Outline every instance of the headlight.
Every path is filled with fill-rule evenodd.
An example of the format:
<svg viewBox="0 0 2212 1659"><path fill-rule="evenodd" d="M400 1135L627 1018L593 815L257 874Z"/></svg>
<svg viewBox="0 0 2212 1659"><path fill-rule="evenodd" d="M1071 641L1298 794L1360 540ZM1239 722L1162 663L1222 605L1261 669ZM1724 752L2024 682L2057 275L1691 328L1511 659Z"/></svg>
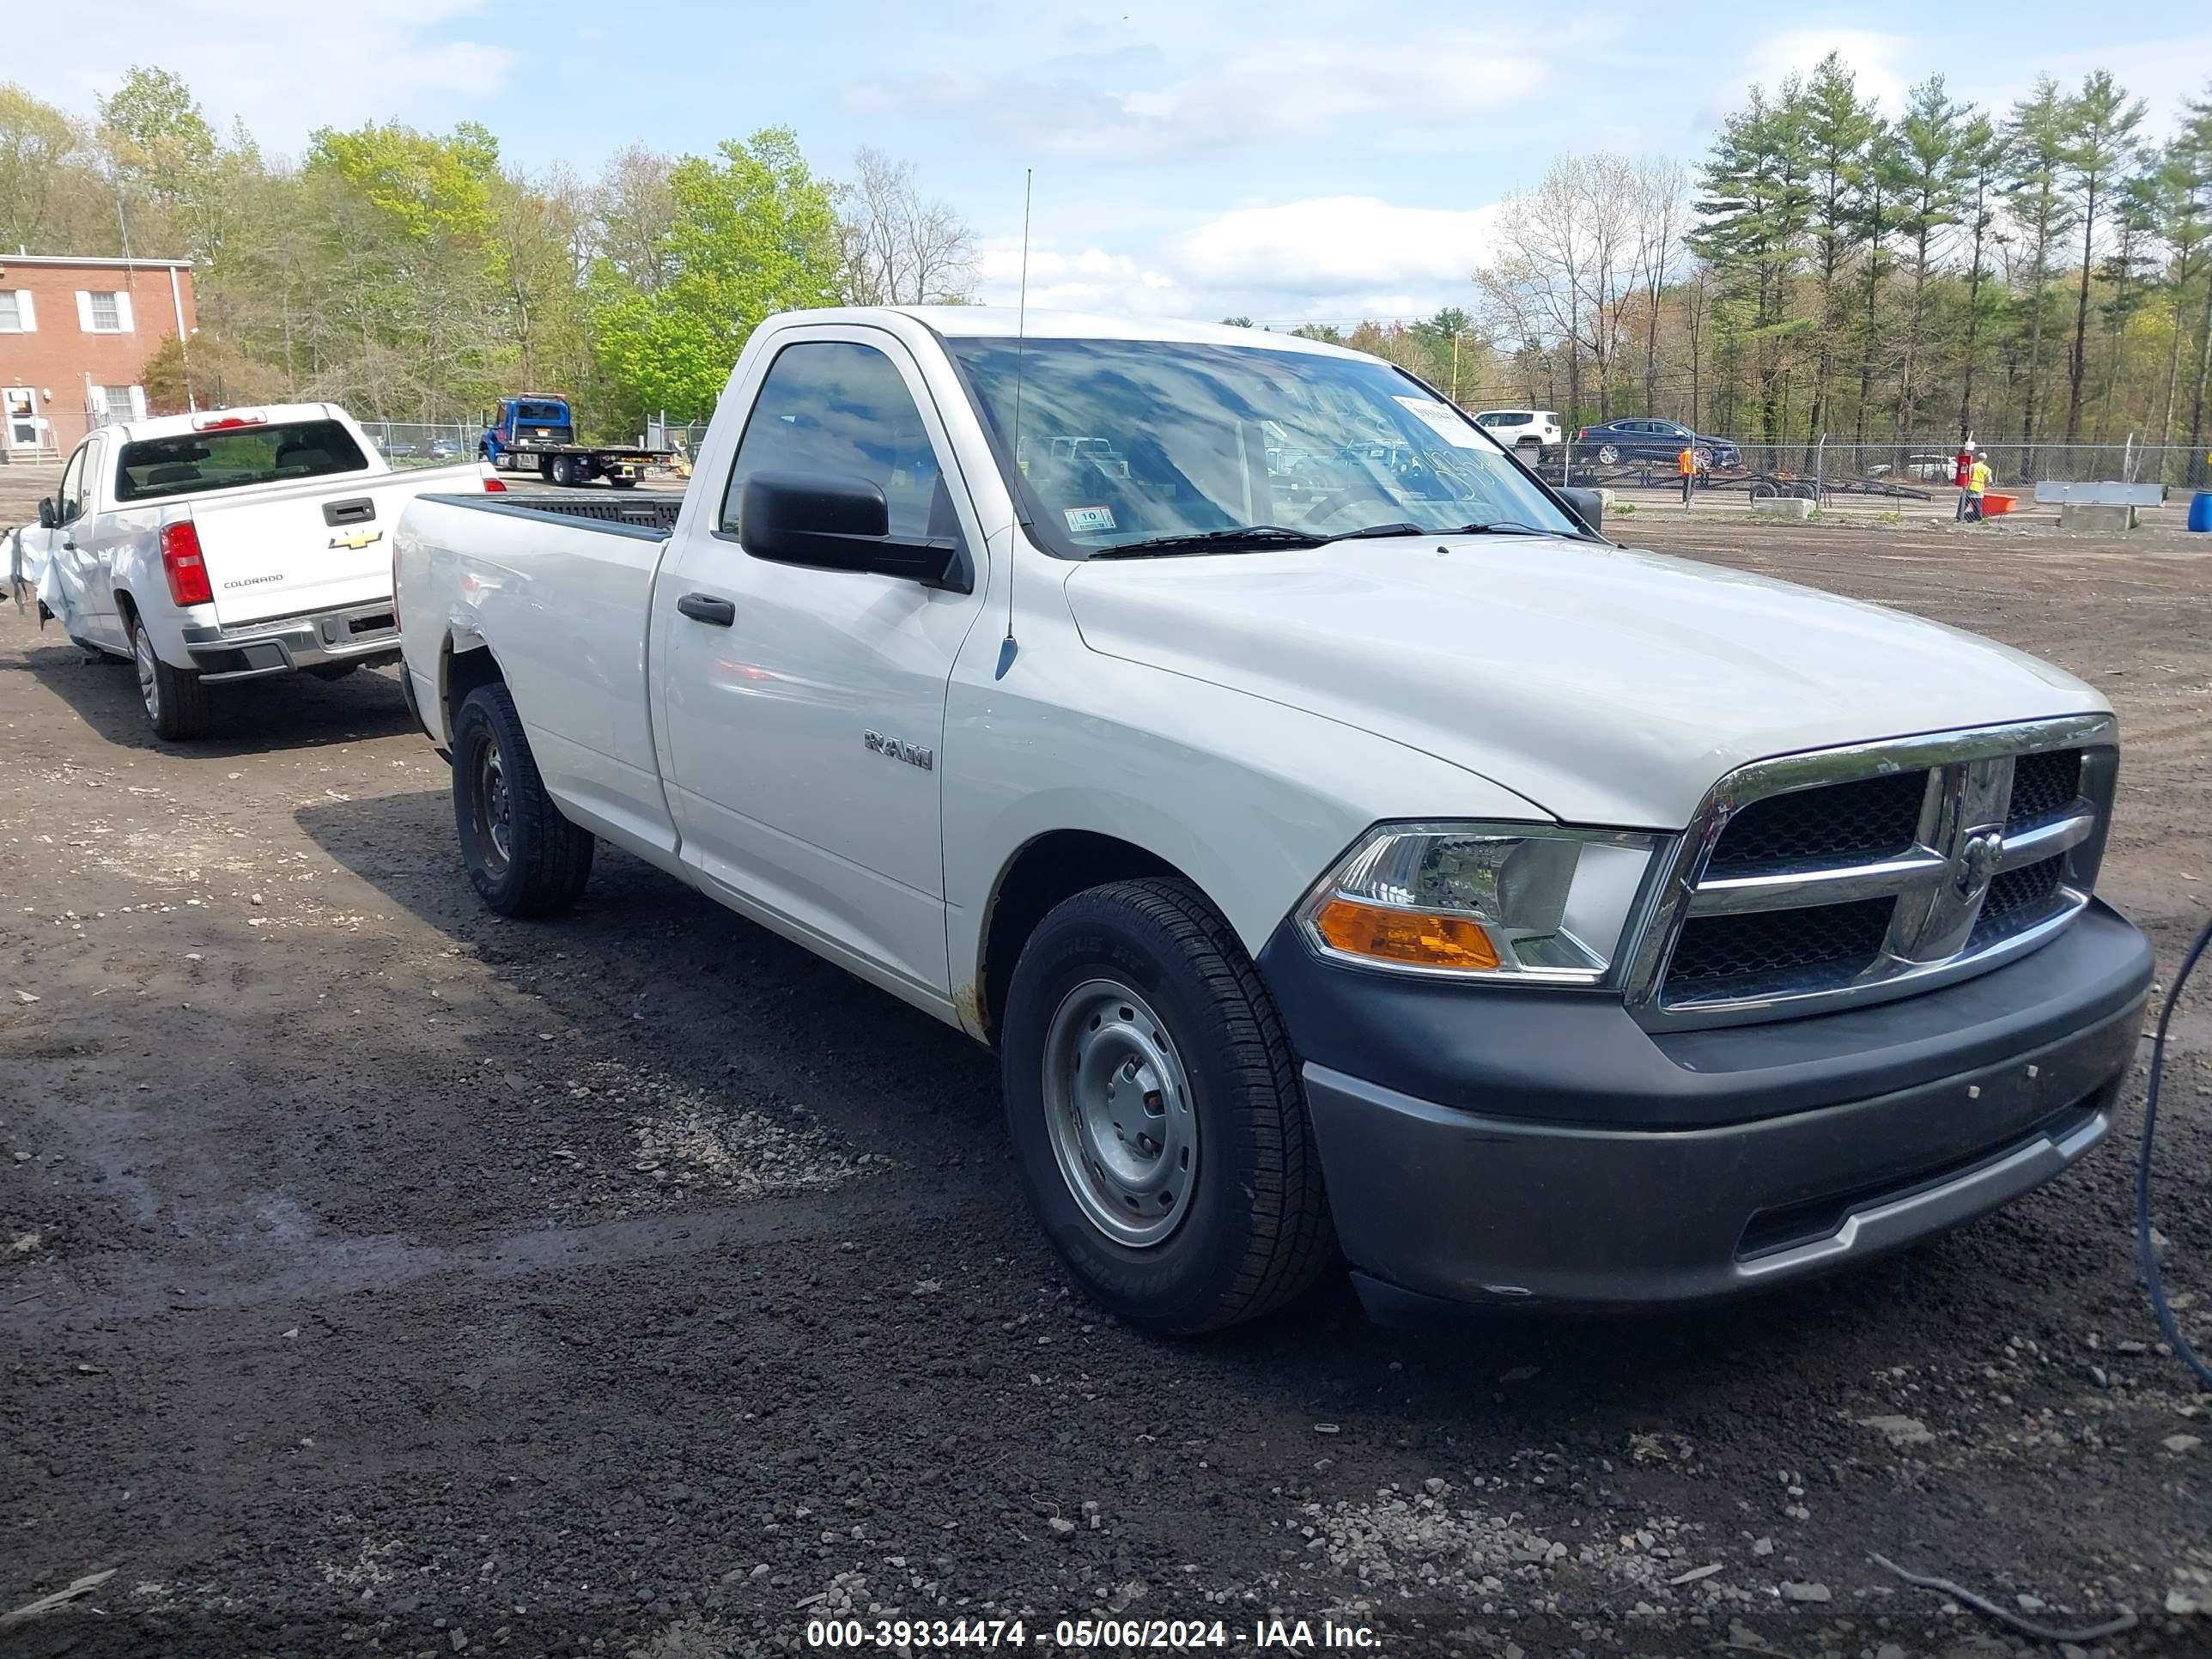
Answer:
<svg viewBox="0 0 2212 1659"><path fill-rule="evenodd" d="M1325 956L1361 964L1425 974L1531 982L1594 985L1605 980L1633 913L1657 837L1641 834L1510 824L1380 825L1364 836L1316 888L1301 910L1300 923L1310 944Z"/></svg>

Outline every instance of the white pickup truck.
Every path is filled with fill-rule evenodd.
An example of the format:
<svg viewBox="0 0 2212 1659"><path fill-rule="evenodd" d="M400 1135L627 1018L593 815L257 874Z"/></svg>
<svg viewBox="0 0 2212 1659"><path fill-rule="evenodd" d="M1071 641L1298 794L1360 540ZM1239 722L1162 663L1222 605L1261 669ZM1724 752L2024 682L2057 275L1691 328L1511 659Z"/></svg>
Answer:
<svg viewBox="0 0 2212 1659"><path fill-rule="evenodd" d="M15 532L12 562L82 649L133 659L147 715L162 738L206 737L213 721L209 685L306 671L329 678L398 659L388 535L406 501L426 491L506 489L480 464L395 471L343 410L318 404L228 410L131 422L94 429L66 462L57 495L40 503L38 523Z"/></svg>
<svg viewBox="0 0 2212 1659"><path fill-rule="evenodd" d="M1613 545L1429 387L1373 358L1279 334L969 308L821 311L770 319L744 349L672 526L587 521L478 495L422 498L400 521L396 574L409 690L452 775L466 872L495 911L542 915L576 898L601 837L998 1048L1016 1171L1043 1231L1080 1284L1119 1313L1171 1332L1225 1325L1283 1303L1341 1256L1380 1315L1468 1303L1654 1304L1774 1285L1917 1240L2027 1192L2103 1139L2138 1033L2151 963L2142 935L2093 896L2115 786L2115 722L2089 685L2010 649L1881 608Z"/></svg>

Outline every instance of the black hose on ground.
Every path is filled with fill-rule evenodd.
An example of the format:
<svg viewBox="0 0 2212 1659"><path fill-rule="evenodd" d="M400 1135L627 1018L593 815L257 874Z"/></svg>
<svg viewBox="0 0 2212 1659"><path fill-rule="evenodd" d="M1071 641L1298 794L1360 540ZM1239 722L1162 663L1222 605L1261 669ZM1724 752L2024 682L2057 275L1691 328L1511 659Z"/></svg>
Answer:
<svg viewBox="0 0 2212 1659"><path fill-rule="evenodd" d="M2151 1166L2168 1030L2176 1007L2189 976L2212 941L2212 922L2207 922L2185 955L2166 996L2155 1030L2147 1085L2144 1124L2136 1178L2136 1224L2139 1264L2149 1299L2166 1340L2196 1375L2200 1389L2212 1389L2212 1369L2185 1338L2166 1296L2154 1240L2150 1202Z"/></svg>

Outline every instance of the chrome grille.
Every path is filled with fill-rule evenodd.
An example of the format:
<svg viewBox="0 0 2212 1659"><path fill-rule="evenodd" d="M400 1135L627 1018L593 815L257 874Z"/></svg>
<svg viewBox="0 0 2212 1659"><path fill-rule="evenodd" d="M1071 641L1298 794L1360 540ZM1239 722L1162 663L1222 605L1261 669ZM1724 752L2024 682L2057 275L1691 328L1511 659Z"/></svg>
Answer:
<svg viewBox="0 0 2212 1659"><path fill-rule="evenodd" d="M2008 832L2033 827L2075 809L2080 796L2082 756L2078 749L2019 757L2016 762L2006 823Z"/></svg>
<svg viewBox="0 0 2212 1659"><path fill-rule="evenodd" d="M1624 979L1631 1008L1651 1024L1709 1024L1805 1013L1850 1000L1902 995L1994 966L2048 939L2089 900L2102 850L2117 765L2116 730L2109 716L2085 717L1908 739L1757 763L1725 778L1706 799L1658 890L1652 914L1630 955Z"/></svg>
<svg viewBox="0 0 2212 1659"><path fill-rule="evenodd" d="M1845 977L1871 963L1887 935L1896 900L1883 898L1759 913L1692 916L1686 923L1668 967L1668 987L1693 987L1781 973L1840 969Z"/></svg>
<svg viewBox="0 0 2212 1659"><path fill-rule="evenodd" d="M1924 796L1925 774L1905 774L1858 780L1816 791L1800 791L1753 801L1732 816L1714 849L1707 868L1738 873L1818 860L1868 861L1898 855L1912 845Z"/></svg>

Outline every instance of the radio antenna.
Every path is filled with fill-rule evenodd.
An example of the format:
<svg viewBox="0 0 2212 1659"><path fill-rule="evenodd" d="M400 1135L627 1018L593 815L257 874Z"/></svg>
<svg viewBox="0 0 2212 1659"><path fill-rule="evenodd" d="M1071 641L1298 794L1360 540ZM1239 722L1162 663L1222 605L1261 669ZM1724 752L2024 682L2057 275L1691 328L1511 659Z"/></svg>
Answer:
<svg viewBox="0 0 2212 1659"><path fill-rule="evenodd" d="M1030 242L1033 168L1025 168L1024 224L1018 305L1016 368L1017 374L1012 446L1013 465L1018 476L1022 471L1021 434L1024 386L1024 375L1025 344L1026 281ZM1008 548L1006 626L995 678L1004 678L1018 650L1014 630L1014 574L1018 558L1019 538L1009 535ZM1018 483L1014 493L1017 528L1022 524L1021 499Z"/></svg>

